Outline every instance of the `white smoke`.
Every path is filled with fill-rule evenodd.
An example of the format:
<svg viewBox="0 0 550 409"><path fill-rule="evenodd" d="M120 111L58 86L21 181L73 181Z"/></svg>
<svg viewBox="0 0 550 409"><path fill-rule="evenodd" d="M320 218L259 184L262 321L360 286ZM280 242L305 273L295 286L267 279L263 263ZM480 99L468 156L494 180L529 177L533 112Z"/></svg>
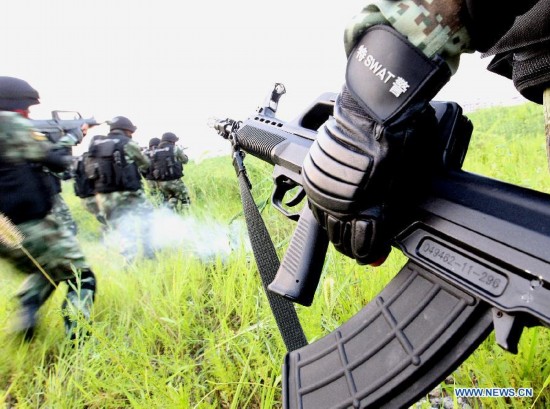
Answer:
<svg viewBox="0 0 550 409"><path fill-rule="evenodd" d="M231 248L228 228L216 222L207 220L198 220L192 217L179 215L167 209L159 209L154 212L152 220L151 239L152 246L156 250L172 248L197 257L204 261L212 261L219 257L223 260L226 260L231 252Z"/></svg>
<svg viewBox="0 0 550 409"><path fill-rule="evenodd" d="M149 226L148 234L142 239L147 241L152 249L156 251L171 249L199 259L203 262L213 262L219 259L225 263L233 251L238 250L250 251L250 245L244 224L237 221L228 226L211 219L199 218L189 215L183 215L166 208L157 208L144 220L135 215L129 214L117 222L117 230L112 230L104 237L104 242L111 246L118 246L122 249L125 243L136 239L136 235L140 235L143 230L139 228L146 222Z"/></svg>

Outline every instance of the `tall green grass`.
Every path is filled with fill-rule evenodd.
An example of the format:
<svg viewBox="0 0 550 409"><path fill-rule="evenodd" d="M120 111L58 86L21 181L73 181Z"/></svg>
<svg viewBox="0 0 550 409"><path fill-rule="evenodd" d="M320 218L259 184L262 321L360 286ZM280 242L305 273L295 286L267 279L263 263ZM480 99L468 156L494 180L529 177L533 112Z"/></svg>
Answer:
<svg viewBox="0 0 550 409"><path fill-rule="evenodd" d="M76 348L64 338L60 307L64 294L58 290L42 309L36 340L28 344L8 332L10 321L17 307L13 295L24 277L3 261L0 265L0 345L0 407L12 408L268 408L281 406L281 366L285 350L261 286L253 257L247 246L237 181L229 156L187 165L185 179L192 196L192 209L186 217L198 220L204 231L184 231L189 240L213 237L230 225L237 238L228 257L201 259L201 255L178 248L165 248L155 260L143 260L125 268L115 248L102 243L100 226L73 194L70 184L64 185L64 195L80 227L79 237L84 251L98 277L98 291L91 339ZM470 171L550 192L540 106L527 105L510 108L492 108L469 115L476 127L464 168ZM309 341L313 341L329 333L356 313L380 291L406 261L396 250L381 268L362 267L329 248L322 280L312 307L296 307ZM532 387L539 396L534 407L541 408L550 406L550 394L546 388L550 374L549 360L550 330L539 328L524 330L517 355L508 354L496 346L493 335L453 373L452 383L443 385L443 390L452 396L454 387ZM256 202L262 205L262 213L278 251L282 255L295 226L266 203L272 188L271 167L248 155L246 160ZM535 399L502 399L471 400L471 406L481 408L530 408Z"/></svg>

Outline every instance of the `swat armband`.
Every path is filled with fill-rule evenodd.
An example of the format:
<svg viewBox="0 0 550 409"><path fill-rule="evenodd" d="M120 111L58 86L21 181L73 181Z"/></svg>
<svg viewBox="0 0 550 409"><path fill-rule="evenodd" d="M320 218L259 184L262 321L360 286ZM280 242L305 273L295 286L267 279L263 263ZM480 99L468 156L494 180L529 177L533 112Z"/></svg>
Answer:
<svg viewBox="0 0 550 409"><path fill-rule="evenodd" d="M431 59L426 56L403 36L394 29L385 25L377 25L368 29L358 43L348 59L346 74L346 84L352 96L363 109L374 119L379 123L385 124L397 117L409 107L418 102L424 103L432 98L450 78L451 74L449 67L441 57L437 56Z"/></svg>

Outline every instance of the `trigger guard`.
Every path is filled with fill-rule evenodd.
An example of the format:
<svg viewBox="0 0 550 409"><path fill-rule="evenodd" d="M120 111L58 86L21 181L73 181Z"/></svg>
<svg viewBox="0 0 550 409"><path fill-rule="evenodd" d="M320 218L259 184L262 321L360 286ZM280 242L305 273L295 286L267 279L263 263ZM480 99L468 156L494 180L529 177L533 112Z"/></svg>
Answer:
<svg viewBox="0 0 550 409"><path fill-rule="evenodd" d="M291 179L286 177L278 177L275 181L275 186L271 198L272 205L284 215L288 218L295 221L299 220L300 212L289 212L283 205L283 204L288 207L293 207L300 203L305 196L305 192L303 188L295 182ZM300 186L299 191L288 201L283 203L283 200L286 193L297 186Z"/></svg>

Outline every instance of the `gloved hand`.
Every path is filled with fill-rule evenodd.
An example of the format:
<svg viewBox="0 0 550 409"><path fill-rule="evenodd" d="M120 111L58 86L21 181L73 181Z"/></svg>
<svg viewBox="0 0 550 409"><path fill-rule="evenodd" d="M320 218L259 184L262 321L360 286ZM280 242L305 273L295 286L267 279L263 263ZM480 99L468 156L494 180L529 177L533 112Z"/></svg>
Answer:
<svg viewBox="0 0 550 409"><path fill-rule="evenodd" d="M368 79L373 70L364 63L369 55L383 67L395 77L406 78L407 70L417 70L414 65L401 71L395 62L381 61L382 52L377 53L371 42L379 43L381 39L375 37L366 41L359 41L365 50L353 52L350 57L345 85L336 100L333 115L320 130L303 164L303 185L311 209L319 223L326 229L330 240L337 250L363 264L380 264L390 252L395 220L417 186L421 186L423 182L423 170L429 166L435 144L437 120L429 101L450 75L447 67L441 65L432 67L435 81L420 79L415 85L414 95L398 107L389 107L385 100L388 86L381 81L381 85L377 84L378 78ZM407 48L403 51L399 47L408 46L402 38L391 33L398 41L396 46L401 54L409 52ZM366 78L351 78L357 74ZM418 56L425 61L429 61L425 56ZM373 95L374 101L365 101ZM376 100L376 95L382 95L381 99ZM388 34L382 32L384 40ZM361 89L366 84L370 88ZM366 54L372 50L375 54Z"/></svg>
<svg viewBox="0 0 550 409"><path fill-rule="evenodd" d="M80 143L85 135L83 129L79 127L78 128L74 128L69 130L65 132L65 136L71 140L72 144L72 145L76 145Z"/></svg>

